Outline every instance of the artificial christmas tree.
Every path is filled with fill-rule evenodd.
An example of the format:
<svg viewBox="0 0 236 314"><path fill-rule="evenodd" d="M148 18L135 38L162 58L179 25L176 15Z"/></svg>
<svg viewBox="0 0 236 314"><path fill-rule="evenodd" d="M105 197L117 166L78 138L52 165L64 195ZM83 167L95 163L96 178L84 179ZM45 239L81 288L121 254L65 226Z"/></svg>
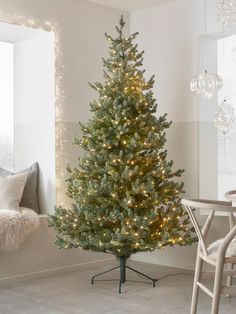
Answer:
<svg viewBox="0 0 236 314"><path fill-rule="evenodd" d="M123 34L124 22L122 16L117 31L119 37L113 38L106 34L106 37L110 43L110 57L104 61L104 83L96 83L92 86L99 94L99 100L89 104L94 117L85 125L81 125L83 135L81 139L75 138L75 144L83 148L85 152L83 156L79 158L79 167L72 169L68 167L69 176L68 181L68 194L74 201L72 209L57 208L55 214L49 217L50 225L57 230L57 244L61 248L80 248L94 251L111 253L119 259L120 265L113 269L120 267L121 274L119 291L121 291L121 284L126 281L125 268L137 271L126 265L126 260L133 254L138 252L149 251L169 245L187 245L193 243L192 230L188 228L189 220L180 203L180 195L183 191L183 183L176 182L173 178L181 176L182 170L172 171L173 161L167 161L167 151L163 149L166 141L165 134L165 129L169 128L171 122L167 122L165 115L158 118L154 115L157 105L151 90L154 83L154 76L147 81L144 77L144 71L140 69L143 59L143 52L139 53L133 41L137 33L125 38ZM142 274L153 281L154 286L156 280Z"/></svg>

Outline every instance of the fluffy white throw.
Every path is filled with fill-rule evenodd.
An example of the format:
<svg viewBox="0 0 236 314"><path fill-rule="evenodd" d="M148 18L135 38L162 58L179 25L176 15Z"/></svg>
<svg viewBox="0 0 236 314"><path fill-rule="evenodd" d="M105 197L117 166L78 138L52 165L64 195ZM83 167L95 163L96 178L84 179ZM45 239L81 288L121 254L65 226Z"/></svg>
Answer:
<svg viewBox="0 0 236 314"><path fill-rule="evenodd" d="M208 250L209 258L216 260L217 258L217 256L220 246L222 243L224 239L220 239L210 244L207 249ZM231 257L236 256L236 239L234 238L229 245L226 252L226 257Z"/></svg>
<svg viewBox="0 0 236 314"><path fill-rule="evenodd" d="M0 251L5 253L17 250L19 247L21 242L23 242L26 237L32 232L38 228L39 224L39 218L37 214L33 210L26 208L20 207L20 211L4 209L0 209Z"/></svg>

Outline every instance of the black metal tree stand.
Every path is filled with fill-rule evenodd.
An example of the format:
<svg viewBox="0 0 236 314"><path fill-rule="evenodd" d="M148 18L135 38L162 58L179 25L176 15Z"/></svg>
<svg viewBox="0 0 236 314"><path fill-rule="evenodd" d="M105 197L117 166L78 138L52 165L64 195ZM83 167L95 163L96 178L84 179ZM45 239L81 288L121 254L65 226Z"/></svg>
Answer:
<svg viewBox="0 0 236 314"><path fill-rule="evenodd" d="M94 284L94 280L95 278L107 273L111 272L114 270L119 268L120 269L119 288L119 293L121 293L121 289L122 285L123 284L127 281L130 281L126 279L126 269L128 269L143 277L144 277L152 281L153 287L155 287L156 281L159 281L156 279L154 279L131 267L126 264L127 260L130 257L119 257L119 265L115 267L103 272L96 275L92 277L91 284Z"/></svg>

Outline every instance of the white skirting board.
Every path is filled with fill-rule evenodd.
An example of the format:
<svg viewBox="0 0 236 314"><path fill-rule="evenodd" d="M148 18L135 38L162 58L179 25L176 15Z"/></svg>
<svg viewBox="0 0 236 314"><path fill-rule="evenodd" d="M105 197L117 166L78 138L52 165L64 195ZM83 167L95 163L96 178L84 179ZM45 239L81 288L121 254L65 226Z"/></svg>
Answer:
<svg viewBox="0 0 236 314"><path fill-rule="evenodd" d="M33 279L48 276L60 274L73 271L79 270L82 266L90 264L100 263L106 261L113 261L114 259L115 258L112 258L108 259L103 259L95 261L81 263L79 264L66 266L62 267L47 269L40 271L29 273L6 277L0 278L0 285L8 283L7 284L25 280Z"/></svg>
<svg viewBox="0 0 236 314"><path fill-rule="evenodd" d="M59 250L55 244L55 233L53 229L48 227L47 215L42 215L40 218L40 225L39 229L29 236L21 246L18 251L5 254L0 253L0 282L4 283L5 282L54 274L76 269L86 264L99 262L106 260L111 260L110 255L108 258L107 254L84 251L77 249Z"/></svg>

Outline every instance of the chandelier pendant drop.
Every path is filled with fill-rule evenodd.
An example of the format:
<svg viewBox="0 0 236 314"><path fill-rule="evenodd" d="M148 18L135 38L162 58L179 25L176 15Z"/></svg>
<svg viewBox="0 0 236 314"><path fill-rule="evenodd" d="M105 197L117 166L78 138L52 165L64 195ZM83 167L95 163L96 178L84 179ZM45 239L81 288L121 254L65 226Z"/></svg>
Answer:
<svg viewBox="0 0 236 314"><path fill-rule="evenodd" d="M223 24L223 25L228 27L231 28L236 26L236 0L218 0L217 4L218 14L218 21Z"/></svg>
<svg viewBox="0 0 236 314"><path fill-rule="evenodd" d="M219 105L217 107L215 111L215 116L214 123L215 121L215 126L221 133L226 134L228 133L233 126L235 122L235 119L234 108L224 99L222 103Z"/></svg>
<svg viewBox="0 0 236 314"><path fill-rule="evenodd" d="M204 71L197 76L192 79L190 83L190 87L191 91L203 97L208 99L208 100L212 98L219 89L223 87L223 82L221 78L218 74L212 73L207 73L209 72L205 69Z"/></svg>
<svg viewBox="0 0 236 314"><path fill-rule="evenodd" d="M218 90L222 88L223 84L223 82L221 78L218 74L214 73L209 73L205 64L205 70L198 75L193 78L190 83L190 90L194 93L208 99L208 100L212 98L218 91ZM204 0L205 18L205 34L207 34L207 5L206 0Z"/></svg>

